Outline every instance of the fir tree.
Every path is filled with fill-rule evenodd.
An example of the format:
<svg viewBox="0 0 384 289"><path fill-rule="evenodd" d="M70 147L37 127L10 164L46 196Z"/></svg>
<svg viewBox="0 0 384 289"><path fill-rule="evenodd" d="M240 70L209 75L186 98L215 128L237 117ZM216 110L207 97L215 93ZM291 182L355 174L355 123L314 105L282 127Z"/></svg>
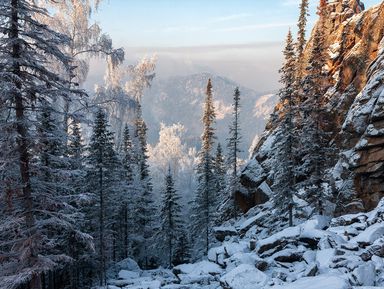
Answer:
<svg viewBox="0 0 384 289"><path fill-rule="evenodd" d="M160 244L163 244L163 249L167 252L168 258L167 262L169 267L173 266L172 265L172 261L174 260L176 247L179 245L178 240L183 232L183 224L181 214L180 197L176 191L174 181L171 173L171 169L169 166L168 172L165 178L165 185L162 194L161 222L160 233Z"/></svg>
<svg viewBox="0 0 384 289"><path fill-rule="evenodd" d="M193 233L196 236L204 236L202 240L196 240L201 242L206 254L208 253L211 228L215 217L216 203L216 194L214 168L214 162L212 154L212 149L215 137L213 125L215 120L215 113L213 103L212 86L210 78L207 85L203 122L204 130L202 136L202 147L199 153L199 162L197 168L197 177L198 185L194 203L192 221L193 219ZM197 247L201 246L196 242Z"/></svg>
<svg viewBox="0 0 384 289"><path fill-rule="evenodd" d="M133 146L130 134L128 125L126 125L123 132L123 144L121 152L122 166L123 171L122 176L121 188L123 201L120 208L121 214L119 217L119 229L120 245L122 249L122 257L127 258L129 254L131 245L130 241L134 232L133 228L134 226L134 211L135 207L134 200L134 171L135 171L133 159Z"/></svg>
<svg viewBox="0 0 384 289"><path fill-rule="evenodd" d="M216 198L217 198L217 202L220 202L223 197L224 199L224 191L226 183L226 171L225 162L222 150L221 145L222 144L218 143L216 151L216 155L214 161L214 172L216 179L216 189L217 193Z"/></svg>
<svg viewBox="0 0 384 289"><path fill-rule="evenodd" d="M108 260L112 258L108 254L110 248L108 247L114 240L113 234L108 226L111 221L111 211L114 210L114 185L116 181L117 157L114 148L114 138L113 133L108 130L107 116L100 108L95 115L95 121L88 151L89 156L87 161L88 173L87 177L90 191L95 193L97 208L96 211L94 207L90 208L90 212L88 217L92 222L95 218L98 222L93 224L93 231L97 240L98 250L100 286L105 285L106 279L106 268ZM98 214L94 215L95 211Z"/></svg>
<svg viewBox="0 0 384 289"><path fill-rule="evenodd" d="M326 156L329 156L327 140L328 136L321 126L322 121L322 106L321 99L325 94L329 81L327 73L324 69L326 62L326 53L324 45L324 36L320 25L315 32L313 40L313 46L309 58L309 64L307 68L307 75L303 81L303 89L306 100L302 105L302 109L304 114L303 126L301 136L301 140L302 164L299 171L300 175L310 176L305 182L307 189L306 199L315 209L321 215L324 211L324 204L326 199L322 187Z"/></svg>
<svg viewBox="0 0 384 289"><path fill-rule="evenodd" d="M0 274L1 285L5 288L14 288L23 283L29 283L29 288L38 289L42 286L40 277L44 272L52 270L70 260L66 254L59 254L62 244L67 243L67 235L75 231L79 237L74 218L75 210L70 205L62 190L57 190L52 181L62 177L59 167L54 167L61 162L58 158L60 154L53 145L61 136L56 135L47 136L45 143L39 144L36 140L48 132L50 128L46 127L39 132L39 112L45 105L50 106L62 95L76 93L74 90L69 90L64 80L56 75L52 68L54 66L68 67L71 60L58 46L67 43L67 38L41 23L41 19L48 15L48 11L40 8L35 1L19 0L7 0L0 3L0 52L1 63L0 70L1 87L0 100L1 116L7 115L6 119L1 117L0 129L2 154L0 156L0 168L7 168L6 172L1 171L0 182L6 182L2 185L1 198L7 198L7 207L1 206L0 255L5 256ZM48 115L40 120L51 120ZM12 225L3 226L4 222Z"/></svg>
<svg viewBox="0 0 384 289"><path fill-rule="evenodd" d="M149 264L150 244L153 235L155 210L152 189L152 183L149 171L148 159L147 138L146 140L147 127L142 117L141 105L138 102L137 107L135 125L135 131L134 136L136 141L135 144L135 155L134 159L137 166L138 186L138 195L136 201L135 215L136 219L135 222L137 227L136 230L136 235L141 236L142 240L139 251L140 251L140 261L145 268L148 268Z"/></svg>
<svg viewBox="0 0 384 289"><path fill-rule="evenodd" d="M176 265L189 263L191 259L191 252L190 243L187 232L184 229L178 238L174 253L173 260L173 265L178 266Z"/></svg>
<svg viewBox="0 0 384 289"><path fill-rule="evenodd" d="M289 226L293 226L293 200L295 181L294 171L295 159L294 153L295 135L294 119L295 109L294 100L297 92L295 87L295 66L295 51L291 31L289 31L284 52L285 61L283 66L280 70L281 77L280 81L283 86L279 91L280 101L283 107L280 131L278 131L275 142L275 147L277 151L276 156L276 170L273 189L275 193L273 200L279 215L288 213L289 219Z"/></svg>
<svg viewBox="0 0 384 289"><path fill-rule="evenodd" d="M301 80L304 70L303 63L305 44L306 46L306 32L307 18L309 15L308 11L309 9L309 0L302 0L300 6L300 14L298 22L298 32L296 48L296 56L297 64L296 62L297 70L297 78Z"/></svg>
<svg viewBox="0 0 384 289"><path fill-rule="evenodd" d="M238 175L238 166L237 162L238 158L238 154L241 152L240 147L241 139L239 118L240 116L240 91L238 87L237 87L234 92L233 105L232 103L233 109L232 113L233 119L229 129L229 137L227 146L228 152L227 160L227 164L230 170L230 175L228 185L228 190L232 198L235 190L237 186L238 178L237 173Z"/></svg>

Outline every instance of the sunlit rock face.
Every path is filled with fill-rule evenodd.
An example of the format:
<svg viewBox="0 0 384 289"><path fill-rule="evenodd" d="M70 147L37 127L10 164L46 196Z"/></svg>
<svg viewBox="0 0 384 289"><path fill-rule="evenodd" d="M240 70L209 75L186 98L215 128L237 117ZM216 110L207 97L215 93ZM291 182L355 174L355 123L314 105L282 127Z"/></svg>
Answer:
<svg viewBox="0 0 384 289"><path fill-rule="evenodd" d="M349 171L353 171L353 179L357 196L363 200L365 210L369 210L376 206L380 198L384 196L384 64L384 2L365 11L364 4L358 0L329 0L326 9L325 26L325 41L328 53L328 60L327 67L331 81L331 86L321 100L324 110L322 117L324 121L323 128L330 133L329 141L335 144L340 155L329 163L329 170L334 171L333 175L335 182L340 188L350 175ZM279 120L273 119L267 125L265 131L253 153L253 159L258 161L263 169L264 180L269 186L273 186L273 158L274 152L273 141L275 133L279 126ZM306 63L312 46L312 37L310 37L305 52L304 63ZM278 104L274 110L278 112L282 105ZM317 23L313 31L321 24ZM351 213L356 209L350 208ZM246 168L244 172L249 175Z"/></svg>

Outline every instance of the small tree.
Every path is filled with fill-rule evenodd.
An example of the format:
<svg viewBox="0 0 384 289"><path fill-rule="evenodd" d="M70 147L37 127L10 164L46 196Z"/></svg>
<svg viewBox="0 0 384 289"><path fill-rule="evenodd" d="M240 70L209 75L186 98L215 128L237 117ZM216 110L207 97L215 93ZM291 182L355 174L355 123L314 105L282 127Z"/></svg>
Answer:
<svg viewBox="0 0 384 289"><path fill-rule="evenodd" d="M294 46L291 32L289 31L287 36L285 49L284 52L285 61L283 66L280 70L281 76L281 82L283 86L279 91L280 101L283 107L282 112L283 115L281 121L280 131L278 131L275 142L275 147L277 151L276 156L276 171L273 188L275 192L274 199L273 199L275 208L278 210L278 214L286 214L288 211L289 219L289 226L293 226L293 200L295 181L294 170L295 162L294 147L295 133L294 120L295 110L294 99L297 93L295 83L295 63L296 65Z"/></svg>
<svg viewBox="0 0 384 289"><path fill-rule="evenodd" d="M183 225L181 213L180 197L175 189L174 185L174 181L171 173L171 169L169 166L168 172L165 178L165 183L162 195L161 223L160 232L160 244L162 244L168 256L168 265L170 268L175 257L176 249L178 245L178 241L181 236L183 232Z"/></svg>
<svg viewBox="0 0 384 289"><path fill-rule="evenodd" d="M240 116L240 91L238 87L237 87L234 92L233 105L232 103L233 109L232 115L233 119L229 129L229 137L227 146L228 152L227 161L227 165L230 171L228 183L228 189L231 198L234 198L234 192L238 185L238 156L241 152L240 145L241 143L240 124L239 120Z"/></svg>
<svg viewBox="0 0 384 289"><path fill-rule="evenodd" d="M90 192L94 192L97 211L94 207L90 208L88 217L92 224L93 231L98 241L98 253L100 285L103 286L106 282L106 267L109 259L108 250L108 246L114 239L109 226L111 222L111 214L116 208L116 204L113 203L115 190L114 186L117 180L117 176L116 172L118 162L116 153L114 150L114 138L113 133L108 130L107 116L100 108L95 115L95 121L88 151L87 167L88 171L87 178Z"/></svg>
<svg viewBox="0 0 384 289"><path fill-rule="evenodd" d="M204 240L196 240L199 241L203 241L203 246L206 254L208 253L211 228L215 217L216 209L216 194L214 168L214 163L212 154L212 150L214 139L215 138L213 124L215 120L215 113L213 103L212 85L210 78L208 81L206 93L206 99L204 109L203 122L204 130L202 136L202 147L199 153L199 162L197 166L197 176L198 186L194 202L192 219L193 221L193 233L197 236L204 236ZM199 247L198 243L195 244Z"/></svg>
<svg viewBox="0 0 384 289"><path fill-rule="evenodd" d="M214 174L216 179L217 203L219 203L225 197L224 194L224 190L226 186L226 169L225 162L222 150L221 145L222 144L218 143L216 151L216 155L214 161Z"/></svg>
<svg viewBox="0 0 384 289"><path fill-rule="evenodd" d="M310 176L305 182L307 189L305 198L315 209L321 215L324 211L324 205L326 200L322 186L325 167L326 156L329 156L328 143L328 136L321 126L323 113L321 99L324 95L329 84L328 75L324 68L326 64L326 59L324 43L324 36L320 25L315 32L313 40L313 46L310 53L309 62L307 69L307 75L303 81L303 90L306 99L302 105L302 110L304 114L303 128L301 134L301 141L302 163L299 169L300 174Z"/></svg>
<svg viewBox="0 0 384 289"><path fill-rule="evenodd" d="M136 219L135 222L137 227L136 232L136 236L141 236L142 240L140 247L140 258L142 258L141 263L147 268L149 267L150 242L154 234L155 221L154 217L156 213L152 189L152 180L151 180L148 162L148 153L146 135L147 131L147 127L142 117L141 106L139 102L137 106L135 125L135 134L134 132L135 142L134 150L135 152L135 160L137 167L137 174L139 181L138 188L138 195L136 201L135 215Z"/></svg>
<svg viewBox="0 0 384 289"><path fill-rule="evenodd" d="M298 32L296 48L296 56L297 64L296 62L297 72L297 79L301 79L303 75L304 69L303 65L304 51L306 43L306 32L307 18L309 15L308 11L309 9L309 0L302 0L300 6L300 14L297 26L298 26Z"/></svg>

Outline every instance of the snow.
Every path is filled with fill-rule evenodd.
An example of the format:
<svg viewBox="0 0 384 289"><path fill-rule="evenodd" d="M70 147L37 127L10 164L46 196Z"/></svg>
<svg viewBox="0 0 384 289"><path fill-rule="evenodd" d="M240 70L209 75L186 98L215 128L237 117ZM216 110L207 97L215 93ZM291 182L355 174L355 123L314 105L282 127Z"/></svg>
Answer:
<svg viewBox="0 0 384 289"><path fill-rule="evenodd" d="M141 275L137 272L129 271L125 270L121 270L118 274L118 278L121 279L132 279L137 278Z"/></svg>
<svg viewBox="0 0 384 289"><path fill-rule="evenodd" d="M328 268L329 264L330 264L332 259L335 255L335 249L328 248L330 249L325 249L317 251L316 256L316 260L319 264L320 269L324 268Z"/></svg>
<svg viewBox="0 0 384 289"><path fill-rule="evenodd" d="M173 269L179 271L184 274L194 275L194 276L207 274L214 275L219 274L223 271L222 270L219 265L216 264L208 261L203 261L193 264L183 264L177 266Z"/></svg>
<svg viewBox="0 0 384 289"><path fill-rule="evenodd" d="M367 262L366 264L362 264L353 271L353 274L356 278L359 284L365 286L372 286L374 285L375 275L375 265L371 262Z"/></svg>
<svg viewBox="0 0 384 289"><path fill-rule="evenodd" d="M383 220L384 212L384 198L377 208L368 213L350 214L331 219L323 216L316 216L293 227L288 227L279 231L280 223L276 223L273 227L274 231L267 227L259 227L253 224L258 220L266 220L270 216L266 210L269 205L251 210L251 214L242 217L237 220L223 224L222 229L242 228L246 232L240 236L234 236L227 239L218 246L214 246L209 250L208 259L190 264L184 264L174 267L173 271L164 269L137 271L122 269L116 276L119 280L109 280L108 284L112 288L155 289L217 289L221 288L242 289L356 289L381 288L384 284L384 258L382 257L384 248L384 224ZM256 250L249 250L250 241L256 241Z"/></svg>
<svg viewBox="0 0 384 289"><path fill-rule="evenodd" d="M324 276L309 277L303 278L290 284L279 286L275 286L271 289L350 289L350 287L346 280L336 276L332 276L322 275Z"/></svg>
<svg viewBox="0 0 384 289"><path fill-rule="evenodd" d="M257 247L259 251L262 247L264 247L270 245L272 245L280 240L297 237L298 236L300 235L301 230L302 229L298 226L294 227L290 227L283 230L269 237L259 241L257 244Z"/></svg>
<svg viewBox="0 0 384 289"><path fill-rule="evenodd" d="M260 271L253 266L248 264L242 264L228 273L223 276L220 281L225 287L223 288L240 289L262 289L266 284L268 280L268 276L264 273Z"/></svg>
<svg viewBox="0 0 384 289"><path fill-rule="evenodd" d="M354 242L361 243L372 243L384 235L384 223L377 223L369 227L364 231L354 238L353 239Z"/></svg>
<svg viewBox="0 0 384 289"><path fill-rule="evenodd" d="M241 232L248 229L257 223L257 221L261 218L265 216L265 213L261 212L255 216L248 219L241 224L238 228L239 231Z"/></svg>

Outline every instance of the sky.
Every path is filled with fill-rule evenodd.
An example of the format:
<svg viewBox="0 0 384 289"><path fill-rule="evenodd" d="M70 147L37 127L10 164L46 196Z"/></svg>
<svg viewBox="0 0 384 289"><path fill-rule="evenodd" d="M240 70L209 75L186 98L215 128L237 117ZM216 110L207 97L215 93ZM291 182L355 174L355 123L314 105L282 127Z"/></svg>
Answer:
<svg viewBox="0 0 384 289"><path fill-rule="evenodd" d="M157 54L159 59L158 66L158 76L163 77L207 71L228 77L258 91L268 91L276 89L278 85L278 70L282 60L281 52L286 34L290 27L295 32L298 15L298 8L300 0L104 0L94 18L101 26L103 30L111 36L116 46L126 48L127 62L133 62L145 55ZM308 28L312 27L317 18L315 12L318 0L310 0L310 12ZM381 2L380 0L364 0L366 8Z"/></svg>

